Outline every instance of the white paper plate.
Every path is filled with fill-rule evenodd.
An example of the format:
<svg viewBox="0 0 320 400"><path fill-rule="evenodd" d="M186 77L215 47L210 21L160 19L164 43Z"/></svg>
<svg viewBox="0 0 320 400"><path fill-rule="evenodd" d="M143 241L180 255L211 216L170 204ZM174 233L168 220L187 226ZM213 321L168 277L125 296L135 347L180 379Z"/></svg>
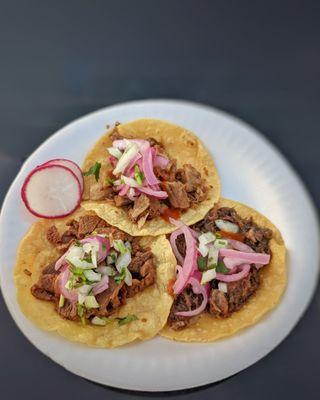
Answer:
<svg viewBox="0 0 320 400"><path fill-rule="evenodd" d="M21 331L43 353L73 373L99 383L121 388L149 391L165 391L189 388L217 381L243 370L263 357L278 345L293 328L307 307L317 283L319 260L319 236L317 218L311 201L303 185L281 154L264 138L256 131L244 123L215 109L191 103L165 100L151 100L128 103L106 108L79 119L59 131L39 147L27 160L9 190L2 208L0 230L0 256L1 266L0 275L3 294L9 310ZM281 230L288 249L288 266L289 276L287 290L279 306L258 324L228 339L208 344L182 344L159 338L113 350L94 349L72 343L38 329L24 317L17 305L12 273L17 245L33 219L25 210L20 200L20 188L27 172L37 165L49 159L60 157L70 158L81 164L86 152L105 131L105 126L116 121L126 122L141 117L151 117L163 119L182 125L197 134L211 151L220 172L224 196L246 203L269 217Z"/></svg>

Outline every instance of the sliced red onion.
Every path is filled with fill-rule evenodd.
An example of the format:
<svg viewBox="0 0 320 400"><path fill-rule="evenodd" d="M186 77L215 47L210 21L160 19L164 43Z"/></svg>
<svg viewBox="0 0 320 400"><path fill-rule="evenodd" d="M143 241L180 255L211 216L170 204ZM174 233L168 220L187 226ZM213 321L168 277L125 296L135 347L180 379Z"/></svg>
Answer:
<svg viewBox="0 0 320 400"><path fill-rule="evenodd" d="M152 151L150 147L148 147L143 154L142 165L143 171L146 181L149 185L154 185L159 184L159 181L155 175L153 169Z"/></svg>
<svg viewBox="0 0 320 400"><path fill-rule="evenodd" d="M253 264L257 263L260 264L268 264L270 261L270 256L269 254L259 253L253 253L243 252L231 249L223 248L219 250L219 254L221 257L236 258L241 259L243 262Z"/></svg>
<svg viewBox="0 0 320 400"><path fill-rule="evenodd" d="M135 189L138 190L138 191L146 194L152 197L154 197L160 199L166 199L168 196L167 192L163 191L157 191L147 187L142 187L142 186Z"/></svg>
<svg viewBox="0 0 320 400"><path fill-rule="evenodd" d="M55 265L55 270L59 270L62 266L67 264L65 260L66 254L65 252L56 262Z"/></svg>
<svg viewBox="0 0 320 400"><path fill-rule="evenodd" d="M176 242L178 236L183 233L182 232L181 229L179 229L171 233L170 238L170 243L173 251L176 258L180 264L183 264L184 260L183 256L182 256L177 247Z"/></svg>
<svg viewBox="0 0 320 400"><path fill-rule="evenodd" d="M101 281L94 285L94 286L92 290L93 295L97 295L97 294L101 293L107 289L108 289L109 285L109 276L107 275L103 275Z"/></svg>
<svg viewBox="0 0 320 400"><path fill-rule="evenodd" d="M129 174L131 175L132 172L134 174L133 166L134 168L134 166L141 158L142 157L140 153L138 153L130 162L126 168L125 167L124 174L128 175Z"/></svg>
<svg viewBox="0 0 320 400"><path fill-rule="evenodd" d="M65 268L59 275L57 279L58 279L58 289L60 292L64 297L72 302L76 302L78 298L78 294L76 290L75 289L71 290L67 289L65 286L70 276L70 272L68 268Z"/></svg>
<svg viewBox="0 0 320 400"><path fill-rule="evenodd" d="M217 273L216 278L218 280L224 282L232 282L240 280L246 277L249 273L251 268L249 264L244 264L240 266L239 265L240 272L235 273L226 275L226 274Z"/></svg>
<svg viewBox="0 0 320 400"><path fill-rule="evenodd" d="M125 186L124 184L119 192L119 196L123 196L127 195L128 192L130 187L129 185L125 184Z"/></svg>
<svg viewBox="0 0 320 400"><path fill-rule="evenodd" d="M193 292L196 294L202 294L203 298L203 300L201 304L197 309L189 311L186 311L176 312L175 315L180 316L187 317L191 317L199 314L203 311L205 310L208 300L208 298L209 284L203 285L201 285L199 281L194 278L191 277L188 282L189 283L191 284Z"/></svg>
<svg viewBox="0 0 320 400"><path fill-rule="evenodd" d="M98 256L97 261L100 262L104 260L109 252L110 248L110 244L109 240L104 237L97 235L95 236L88 237L86 238L81 240L80 243L85 244L83 243L97 244L98 246Z"/></svg>
<svg viewBox="0 0 320 400"><path fill-rule="evenodd" d="M254 251L251 247L244 243L233 239L229 239L228 237L228 243L236 250L243 251L241 252L253 253Z"/></svg>
<svg viewBox="0 0 320 400"><path fill-rule="evenodd" d="M225 265L229 270L233 270L234 268L239 266L245 263L242 259L237 258L233 258L225 257L223 260L223 262Z"/></svg>
<svg viewBox="0 0 320 400"><path fill-rule="evenodd" d="M135 190L134 188L130 188L127 194L127 196L131 201L135 201L137 199L137 195Z"/></svg>
<svg viewBox="0 0 320 400"><path fill-rule="evenodd" d="M163 169L165 169L167 166L169 162L169 159L162 155L156 155L154 165L159 167Z"/></svg>
<svg viewBox="0 0 320 400"><path fill-rule="evenodd" d="M196 268L196 261L197 253L196 242L189 228L183 223L172 218L170 218L169 221L176 226L182 230L180 231L184 234L186 245L186 254L185 258L183 262L182 271L183 273L178 275L177 279L173 287L174 293L179 294L183 290L192 274Z"/></svg>

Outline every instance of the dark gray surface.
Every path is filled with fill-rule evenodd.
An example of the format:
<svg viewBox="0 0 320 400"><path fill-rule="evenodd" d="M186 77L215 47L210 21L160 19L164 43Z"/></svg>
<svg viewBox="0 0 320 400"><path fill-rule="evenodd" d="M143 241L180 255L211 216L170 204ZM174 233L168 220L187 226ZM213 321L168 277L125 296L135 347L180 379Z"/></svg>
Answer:
<svg viewBox="0 0 320 400"><path fill-rule="evenodd" d="M251 1L69 1L43 1L0 1L0 195L2 200L21 163L45 138L73 119L101 107L128 100L159 97L189 99L215 106L242 118L263 132L286 156L302 177L319 207L319 185L320 67L320 3L316 1L255 2ZM318 398L320 390L320 352L319 348L320 326L319 314L320 296L319 290L308 311L291 335L271 354L250 368L218 384L192 391L175 393L170 396L190 398L247 399L291 398L298 399L307 395L310 400ZM1 398L8 399L16 398L51 399L72 397L78 400L90 398L110 398L120 399L139 398L141 394L115 390L96 385L70 374L38 352L17 329L1 298L0 303L0 376ZM301 234L309 227L301 227Z"/></svg>

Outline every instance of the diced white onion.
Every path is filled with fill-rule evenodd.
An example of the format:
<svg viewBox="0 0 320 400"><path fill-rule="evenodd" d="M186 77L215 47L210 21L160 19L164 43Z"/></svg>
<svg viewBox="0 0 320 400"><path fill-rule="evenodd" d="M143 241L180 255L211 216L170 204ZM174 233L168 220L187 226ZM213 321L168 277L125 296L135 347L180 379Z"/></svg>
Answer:
<svg viewBox="0 0 320 400"><path fill-rule="evenodd" d="M118 149L114 147L110 147L107 149L110 154L118 159L120 159L122 155L122 152Z"/></svg>
<svg viewBox="0 0 320 400"><path fill-rule="evenodd" d="M87 295L88 295L92 288L92 286L90 285L84 284L86 285L83 285L78 288L78 292L86 296Z"/></svg>
<svg viewBox="0 0 320 400"><path fill-rule="evenodd" d="M122 181L123 179L124 184L128 185L128 186L133 188L137 188L141 186L135 179L122 175L121 178Z"/></svg>
<svg viewBox="0 0 320 400"><path fill-rule="evenodd" d="M202 273L201 284L204 284L211 281L212 280L216 278L216 271L215 269L211 269Z"/></svg>
<svg viewBox="0 0 320 400"><path fill-rule="evenodd" d="M205 257L207 256L209 249L207 245L212 242L216 239L216 236L211 232L207 232L202 234L198 237L199 245L198 249L202 256Z"/></svg>
<svg viewBox="0 0 320 400"><path fill-rule="evenodd" d="M130 271L126 268L126 274L125 279L124 279L126 284L129 286L133 285L132 284L132 276Z"/></svg>
<svg viewBox="0 0 320 400"><path fill-rule="evenodd" d="M72 257L68 255L66 258L67 262L68 261L74 266L78 268L87 269L91 269L94 267L93 264L88 262L84 260L80 260L80 259L76 257Z"/></svg>
<svg viewBox="0 0 320 400"><path fill-rule="evenodd" d="M131 142L127 147L118 162L113 172L115 176L116 175L124 171L124 170L128 165L133 158L139 153L139 149L137 145L136 144Z"/></svg>
<svg viewBox="0 0 320 400"><path fill-rule="evenodd" d="M94 325L100 326L104 326L106 325L106 321L99 317L95 316L96 317L92 318L91 323Z"/></svg>
<svg viewBox="0 0 320 400"><path fill-rule="evenodd" d="M228 247L228 240L224 239L216 239L214 243L214 247L217 249L225 248Z"/></svg>
<svg viewBox="0 0 320 400"><path fill-rule="evenodd" d="M84 270L84 274L87 279L92 282L97 282L101 281L101 274L99 273L97 273L91 270Z"/></svg>
<svg viewBox="0 0 320 400"><path fill-rule="evenodd" d="M131 262L131 253L128 251L123 254L120 255L117 260L115 265L119 273L121 272L122 268L127 268L128 266Z"/></svg>
<svg viewBox="0 0 320 400"><path fill-rule="evenodd" d="M209 247L208 257L207 264L209 266L216 265L218 261L218 258L219 250L212 245L210 246Z"/></svg>
<svg viewBox="0 0 320 400"><path fill-rule="evenodd" d="M239 229L239 226L235 224L230 222L231 221L226 221L222 219L219 219L215 220L215 222L216 226L222 231L229 232L238 233Z"/></svg>
<svg viewBox="0 0 320 400"><path fill-rule="evenodd" d="M99 304L96 299L95 296L91 295L92 296L86 296L84 302L86 308L98 308L100 307Z"/></svg>
<svg viewBox="0 0 320 400"><path fill-rule="evenodd" d="M226 293L227 293L228 289L227 288L227 284L223 282L219 282L218 285L218 289L223 292Z"/></svg>

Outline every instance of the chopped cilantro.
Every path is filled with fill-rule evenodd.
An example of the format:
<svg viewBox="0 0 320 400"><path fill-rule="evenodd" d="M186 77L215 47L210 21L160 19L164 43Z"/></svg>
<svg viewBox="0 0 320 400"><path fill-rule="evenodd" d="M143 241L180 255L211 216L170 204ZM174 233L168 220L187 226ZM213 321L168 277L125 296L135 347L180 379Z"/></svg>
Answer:
<svg viewBox="0 0 320 400"><path fill-rule="evenodd" d="M112 323L113 319L112 321L112 318L105 317L101 317L101 319L105 322L107 323L105 324L109 324Z"/></svg>
<svg viewBox="0 0 320 400"><path fill-rule="evenodd" d="M225 266L223 262L219 261L216 267L216 272L218 273L227 274L229 273L229 269Z"/></svg>
<svg viewBox="0 0 320 400"><path fill-rule="evenodd" d="M126 269L124 266L121 270L120 274L118 275L114 278L116 283L119 284L125 279L126 275Z"/></svg>
<svg viewBox="0 0 320 400"><path fill-rule="evenodd" d="M137 164L136 166L135 164L134 168L134 172L135 170L134 175L136 180L139 185L142 185L144 179L144 175Z"/></svg>
<svg viewBox="0 0 320 400"><path fill-rule="evenodd" d="M96 163L87 171L82 174L85 176L93 175L95 176L95 180L98 182L100 173L101 165L102 164L98 162L94 162Z"/></svg>
<svg viewBox="0 0 320 400"><path fill-rule="evenodd" d="M80 318L82 318L84 315L84 306L78 303L77 304L77 313Z"/></svg>
<svg viewBox="0 0 320 400"><path fill-rule="evenodd" d="M82 246L81 242L78 240L77 239L74 243L75 246L80 247Z"/></svg>
<svg viewBox="0 0 320 400"><path fill-rule="evenodd" d="M109 177L106 177L105 180L105 184L109 186L113 186L113 185L115 181L115 180Z"/></svg>
<svg viewBox="0 0 320 400"><path fill-rule="evenodd" d="M220 233L217 232L215 233L216 239L221 239L222 237Z"/></svg>
<svg viewBox="0 0 320 400"><path fill-rule="evenodd" d="M210 268L207 267L207 262L206 257L200 256L197 258L197 262L198 268L200 271L205 271Z"/></svg>
<svg viewBox="0 0 320 400"><path fill-rule="evenodd" d="M135 315L133 314L129 314L125 317L120 318L116 318L118 321L118 325L121 326L136 320L138 320L138 317Z"/></svg>

